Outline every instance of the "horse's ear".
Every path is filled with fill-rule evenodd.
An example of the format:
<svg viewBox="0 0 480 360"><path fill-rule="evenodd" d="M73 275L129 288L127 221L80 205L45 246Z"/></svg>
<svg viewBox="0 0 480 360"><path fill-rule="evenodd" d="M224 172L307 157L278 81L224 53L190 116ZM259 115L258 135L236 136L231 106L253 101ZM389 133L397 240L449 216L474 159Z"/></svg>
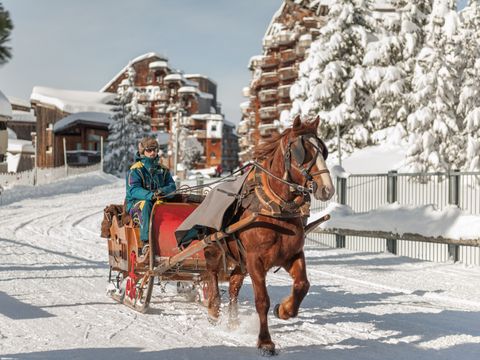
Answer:
<svg viewBox="0 0 480 360"><path fill-rule="evenodd" d="M320 118L318 114L317 116L313 122L312 123L312 127L314 127L314 129L317 129L319 124Z"/></svg>
<svg viewBox="0 0 480 360"><path fill-rule="evenodd" d="M300 117L300 115L297 115L294 120L293 125L293 129L299 128L302 124Z"/></svg>

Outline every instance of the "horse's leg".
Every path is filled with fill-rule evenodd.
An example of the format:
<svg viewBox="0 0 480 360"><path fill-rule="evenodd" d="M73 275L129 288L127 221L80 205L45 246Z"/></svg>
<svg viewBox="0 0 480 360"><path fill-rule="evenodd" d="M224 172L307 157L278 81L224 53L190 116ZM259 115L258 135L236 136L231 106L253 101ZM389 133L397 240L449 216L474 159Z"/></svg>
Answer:
<svg viewBox="0 0 480 360"><path fill-rule="evenodd" d="M207 266L208 284L208 311L209 321L213 323L217 323L220 313L220 303L221 305L218 283L218 274L220 267L221 254L219 250L212 246L208 246L204 251Z"/></svg>
<svg viewBox="0 0 480 360"><path fill-rule="evenodd" d="M306 273L306 269L304 252L303 251L297 255L285 268L289 273L293 279L292 294L283 300L281 304L275 306L274 313L278 318L286 320L292 317L296 317L301 303L307 293L310 286Z"/></svg>
<svg viewBox="0 0 480 360"><path fill-rule="evenodd" d="M259 316L260 328L257 345L264 355L275 355L275 344L272 342L268 327L268 321L267 317L270 306L270 301L266 286L266 273L261 262L258 258L249 262L247 257L247 269L251 278L254 292L256 309Z"/></svg>
<svg viewBox="0 0 480 360"><path fill-rule="evenodd" d="M243 281L245 277L245 273L242 273L241 269L238 265L233 271L230 276L229 283L229 296L230 300L229 305L229 321L228 325L230 328L234 328L238 327L239 323L238 318L238 296L241 288L243 284Z"/></svg>

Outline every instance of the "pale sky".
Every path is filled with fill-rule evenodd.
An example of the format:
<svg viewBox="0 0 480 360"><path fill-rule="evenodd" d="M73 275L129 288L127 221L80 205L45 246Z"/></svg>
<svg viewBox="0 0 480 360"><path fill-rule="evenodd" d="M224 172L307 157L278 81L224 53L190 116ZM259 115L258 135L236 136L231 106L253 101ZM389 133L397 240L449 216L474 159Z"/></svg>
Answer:
<svg viewBox="0 0 480 360"><path fill-rule="evenodd" d="M227 120L237 123L241 116L239 104L247 99L242 98L242 88L248 85L251 77L247 67L250 57L262 53L261 41L272 17L281 4L283 0L0 0L9 12L14 24L10 45L13 49L13 58L0 69L0 90L6 95L29 99L33 86L45 86L68 89L97 91L115 76L131 59L148 52L154 52L168 56L170 65L187 73L200 73L213 79L218 85L217 93Z"/></svg>
<svg viewBox="0 0 480 360"><path fill-rule="evenodd" d="M187 73L200 73L214 79L218 85L218 98L222 105L227 120L236 123L240 120L239 104L245 100L241 94L243 87L248 85L251 77L247 67L250 57L262 53L261 41L272 17L283 1L279 0L0 0L10 13L14 26L10 45L13 49L13 59L0 69L0 90L6 95L29 99L33 86L45 86L69 89L98 91L120 71L131 59L148 52L156 52L168 56L170 65ZM459 0L459 8L463 8L468 0Z"/></svg>

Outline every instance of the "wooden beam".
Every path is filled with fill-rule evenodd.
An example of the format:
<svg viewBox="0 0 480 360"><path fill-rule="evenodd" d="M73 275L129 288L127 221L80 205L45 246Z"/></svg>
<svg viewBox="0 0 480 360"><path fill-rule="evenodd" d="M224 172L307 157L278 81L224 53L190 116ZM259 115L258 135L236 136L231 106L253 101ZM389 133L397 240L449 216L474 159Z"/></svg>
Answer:
<svg viewBox="0 0 480 360"><path fill-rule="evenodd" d="M398 234L391 232L362 230L340 229L336 228L322 229L316 229L312 231L313 233L328 234L333 234L347 236L353 236L370 237L397 240L416 241L434 243L480 247L480 238L474 239L458 239L445 238L441 236L437 237L431 237L413 233L408 233Z"/></svg>

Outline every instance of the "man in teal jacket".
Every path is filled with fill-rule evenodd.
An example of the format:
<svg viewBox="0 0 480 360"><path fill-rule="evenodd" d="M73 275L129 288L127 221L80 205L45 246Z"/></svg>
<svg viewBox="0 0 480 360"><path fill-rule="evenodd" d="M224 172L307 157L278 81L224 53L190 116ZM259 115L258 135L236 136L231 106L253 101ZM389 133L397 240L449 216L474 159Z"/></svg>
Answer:
<svg viewBox="0 0 480 360"><path fill-rule="evenodd" d="M144 137L138 145L138 152L135 157L135 162L129 169L126 180L126 200L127 210L136 224L141 226L140 238L144 245L148 244L149 236L149 225L150 215L154 204L157 199L176 190L175 183L168 169L159 163L158 151L159 147L157 140L152 137Z"/></svg>

